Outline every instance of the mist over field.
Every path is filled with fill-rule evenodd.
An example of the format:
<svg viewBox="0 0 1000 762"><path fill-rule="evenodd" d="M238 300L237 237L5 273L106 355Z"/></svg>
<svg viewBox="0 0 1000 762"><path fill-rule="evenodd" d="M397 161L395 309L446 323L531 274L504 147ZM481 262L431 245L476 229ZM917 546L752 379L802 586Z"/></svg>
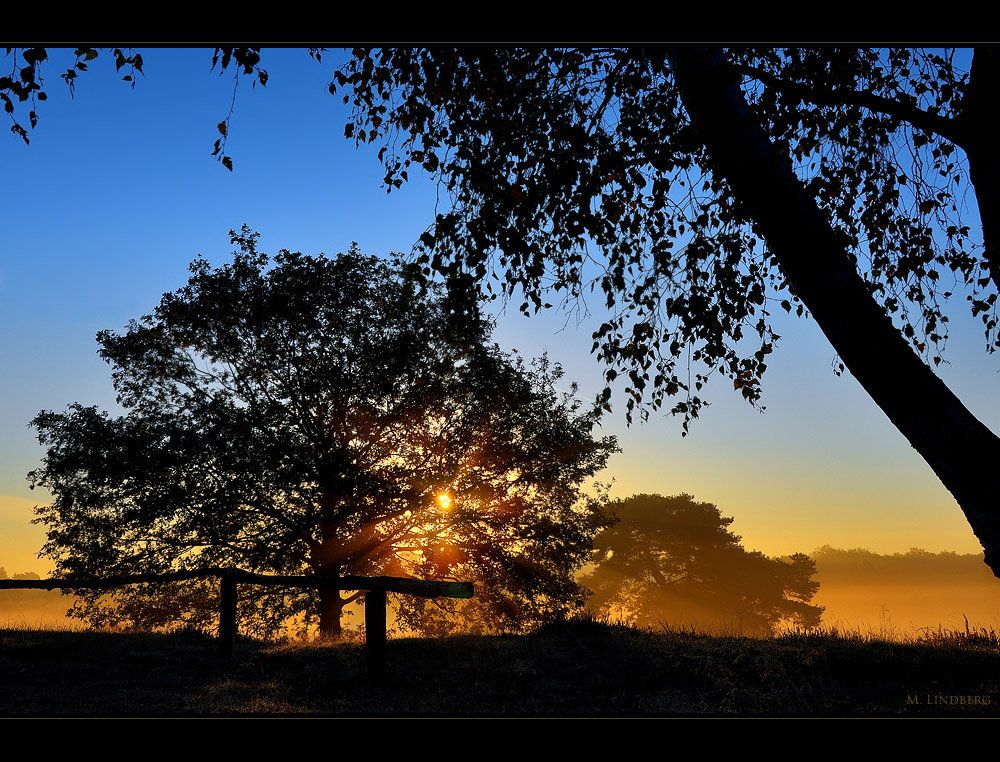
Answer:
<svg viewBox="0 0 1000 762"><path fill-rule="evenodd" d="M823 619L824 625L878 632L885 630L887 635L909 635L926 628L964 629L966 616L970 626L1000 629L1000 582L983 562L982 554L931 553L917 549L901 554L882 555L861 549L843 550L825 546L811 554L817 564L820 588L813 602L826 607Z"/></svg>
<svg viewBox="0 0 1000 762"><path fill-rule="evenodd" d="M839 549L825 546L809 554L816 562L820 588L812 603L826 608L822 618L822 627L894 638L914 637L926 630L965 630L967 617L969 627L1000 630L1000 581L992 575L979 554L933 553L914 548L907 553L881 554L862 549ZM0 590L0 627L16 624L37 627L82 627L81 622L64 616L73 599L56 591L26 590ZM37 576L6 572L0 566L0 578ZM675 621L674 626L695 623ZM357 616L351 625L361 624Z"/></svg>

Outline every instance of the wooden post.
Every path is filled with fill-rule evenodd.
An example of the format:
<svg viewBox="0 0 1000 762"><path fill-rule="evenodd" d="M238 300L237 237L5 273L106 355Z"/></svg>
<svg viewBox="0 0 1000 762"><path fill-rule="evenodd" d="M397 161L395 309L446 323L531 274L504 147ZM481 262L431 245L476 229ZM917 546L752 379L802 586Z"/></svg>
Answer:
<svg viewBox="0 0 1000 762"><path fill-rule="evenodd" d="M221 575L220 599L219 648L221 654L228 656L233 656L235 652L236 624L236 611L237 595L235 575L228 570Z"/></svg>
<svg viewBox="0 0 1000 762"><path fill-rule="evenodd" d="M365 593L366 645L367 667L370 676L379 678L383 676L385 671L386 637L386 613L387 603L385 590L372 590Z"/></svg>
<svg viewBox="0 0 1000 762"><path fill-rule="evenodd" d="M366 651L369 673L375 677L385 674L387 592L433 598L469 599L474 595L473 583L389 577L366 577L348 576L333 579L317 575L273 575L249 573L233 567L225 568L212 567L207 569L182 571L160 574L142 574L100 578L56 578L40 580L0 580L0 589L51 589L65 588L108 589L130 584L157 583L214 577L220 578L219 651L226 656L235 655L237 595L237 582L266 585L297 586L301 588L367 591L365 604L367 628Z"/></svg>

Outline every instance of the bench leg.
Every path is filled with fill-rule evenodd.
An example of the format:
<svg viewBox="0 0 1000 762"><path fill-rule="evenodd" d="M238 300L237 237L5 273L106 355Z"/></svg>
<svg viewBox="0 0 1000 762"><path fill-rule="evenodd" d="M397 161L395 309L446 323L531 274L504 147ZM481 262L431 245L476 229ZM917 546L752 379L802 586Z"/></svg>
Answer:
<svg viewBox="0 0 1000 762"><path fill-rule="evenodd" d="M387 606L386 591L368 591L365 595L366 643L367 668L369 675L375 677L383 677L385 670L386 634L386 610Z"/></svg>
<svg viewBox="0 0 1000 762"><path fill-rule="evenodd" d="M233 656L235 652L236 622L237 585L234 575L224 573L221 577L220 604L219 644L220 653L226 656Z"/></svg>

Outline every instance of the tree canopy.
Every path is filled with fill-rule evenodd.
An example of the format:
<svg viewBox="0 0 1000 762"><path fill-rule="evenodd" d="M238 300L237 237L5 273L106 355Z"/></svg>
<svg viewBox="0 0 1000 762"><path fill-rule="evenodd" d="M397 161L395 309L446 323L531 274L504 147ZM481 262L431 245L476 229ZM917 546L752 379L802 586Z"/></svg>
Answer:
<svg viewBox="0 0 1000 762"><path fill-rule="evenodd" d="M959 293L984 324L988 352L998 347L996 312L1000 150L992 138L992 95L1000 81L1000 61L994 48L977 49L968 69L954 50L662 46L622 48L474 48L357 48L330 85L354 111L345 133L360 144L375 144L386 167L386 184L398 188L417 167L437 177L453 198L424 235L415 262L423 276L444 275L460 298L476 283L488 294L495 275L504 298L521 297L526 313L557 302L573 308L594 291L612 314L594 333L593 350L606 365L604 401L617 381L624 382L629 415L657 410L667 401L686 427L702 408L704 384L721 373L751 404L757 404L767 360L778 339L769 316L777 309L812 314L847 368L954 494L986 552L986 562L1000 574L1000 515L994 510L1000 442L933 373L949 328L944 304ZM961 219L961 199L974 190L983 223L981 236Z"/></svg>
<svg viewBox="0 0 1000 762"><path fill-rule="evenodd" d="M820 584L811 580L816 571L815 563L805 554L796 554L787 559L774 559L742 547L741 538L728 530L734 519L725 517L714 504L695 501L691 495L683 494L670 497L642 493L609 505L619 522L599 534L595 540L595 568L580 581L595 591L590 606L601 614L630 621L641 626L692 625L741 634L772 634L781 622L805 628L818 626L823 609L810 603Z"/></svg>
<svg viewBox="0 0 1000 762"><path fill-rule="evenodd" d="M555 387L562 370L543 359L529 366L489 342L490 324L480 316L451 314L435 292L420 293L385 262L353 249L334 258L281 251L273 260L256 250L256 236L246 228L231 237L238 246L232 264L217 268L198 258L189 281L121 334L106 330L97 337L126 415L118 417L76 403L63 413L43 411L31 422L47 452L43 466L30 474L31 483L52 490L54 501L36 510L49 535L43 553L54 560L59 575L108 576L232 565L260 573L400 576L473 581L477 596L461 611L461 623L474 630L516 629L577 606L583 597L573 573L590 557L593 536L607 524L603 506L580 490L617 448L613 439L591 436L598 415ZM182 589L133 587L84 597L75 614L92 622L164 625L186 620L207 626L215 609L211 591L188 584ZM288 616L301 615L327 633L339 633L343 609L352 599L334 591L261 591L242 599L244 626L271 633ZM459 622L431 603L399 598L401 623L439 631Z"/></svg>

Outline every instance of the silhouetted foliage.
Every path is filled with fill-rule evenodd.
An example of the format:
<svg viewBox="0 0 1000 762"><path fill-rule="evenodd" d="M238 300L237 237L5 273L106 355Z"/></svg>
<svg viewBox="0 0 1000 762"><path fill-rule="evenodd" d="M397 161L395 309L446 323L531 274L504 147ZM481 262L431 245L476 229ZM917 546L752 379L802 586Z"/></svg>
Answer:
<svg viewBox="0 0 1000 762"><path fill-rule="evenodd" d="M331 259L281 251L274 260L256 250L256 236L244 226L232 264L214 269L202 258L191 264L192 278L121 335L106 330L97 337L126 415L118 417L75 403L64 413L42 411L32 422L48 455L29 480L52 491L55 501L35 510L49 533L43 554L56 561L58 575L103 576L232 565L254 572L408 576L473 581L477 596L446 623L481 630L516 629L577 608L583 596L573 574L590 556L593 536L607 524L601 502L582 495L581 484L604 466L616 446L613 438L593 439L597 413L582 411L573 394L555 391L562 370L542 359L529 367L489 342L491 325L478 314L455 316L432 291L420 294L383 261L352 250ZM188 621L207 627L215 618L217 591L208 583L121 587L111 594L83 592L75 614L95 624L163 625ZM351 600L334 591L307 592L247 586L241 589L242 631L270 634L289 616L302 615L328 633L340 632L342 608ZM439 630L442 606L396 596L403 623Z"/></svg>
<svg viewBox="0 0 1000 762"><path fill-rule="evenodd" d="M0 100L12 122L11 131L29 145L30 141L28 129L18 120L16 103L28 103L28 123L33 130L38 124L37 102L47 100L47 93L43 88L42 67L48 59L48 51L44 48L8 48L5 53L12 58L12 74L0 78ZM211 60L211 68L219 65L221 73L233 62L237 84L241 75L252 76L251 85L267 86L268 72L259 66L260 48L216 48ZM143 76L143 57L132 49L113 48L111 54L114 59L116 73L126 72L120 78L134 88L138 76ZM73 50L75 59L70 67L59 75L73 96L77 78L87 71L92 62L99 58L102 52L100 48L80 47ZM227 115L216 127L219 135L214 144L212 153L226 169L233 171L233 160L224 152L235 101L235 97ZM319 61L319 53L313 54Z"/></svg>
<svg viewBox="0 0 1000 762"><path fill-rule="evenodd" d="M399 187L417 167L438 178L453 200L422 238L414 271L446 276L459 301L476 284L490 294L495 274L503 298L524 297L521 310L530 313L556 302L582 309L587 293L599 293L611 315L593 334L593 350L606 365L604 402L610 402L612 382L625 383L629 419L636 409L646 415L669 399L686 427L702 408L702 389L713 375L724 375L751 404L758 404L767 358L778 339L769 316L775 308L814 316L841 360L956 497L986 552L986 562L1000 575L1000 514L995 509L1000 442L933 373L948 329L943 304L955 291L984 322L989 352L998 347L996 301L1000 272L1000 152L996 151L994 94L1000 81L1000 54L992 47L977 48L969 71L953 50L822 48L712 48L678 45L624 48L355 48L330 87L354 110L344 133L359 144L377 144L388 188ZM983 246L960 216L959 201L970 188L979 203Z"/></svg>
<svg viewBox="0 0 1000 762"><path fill-rule="evenodd" d="M580 581L595 591L589 606L599 613L644 626L697 624L743 634L771 634L780 622L808 628L819 625L823 608L809 604L820 585L811 580L816 571L815 563L805 554L796 554L786 559L776 559L743 548L738 537L728 529L734 519L724 517L715 505L696 501L689 495L668 496L644 494L613 502L610 507L620 521L595 539L595 569Z"/></svg>

